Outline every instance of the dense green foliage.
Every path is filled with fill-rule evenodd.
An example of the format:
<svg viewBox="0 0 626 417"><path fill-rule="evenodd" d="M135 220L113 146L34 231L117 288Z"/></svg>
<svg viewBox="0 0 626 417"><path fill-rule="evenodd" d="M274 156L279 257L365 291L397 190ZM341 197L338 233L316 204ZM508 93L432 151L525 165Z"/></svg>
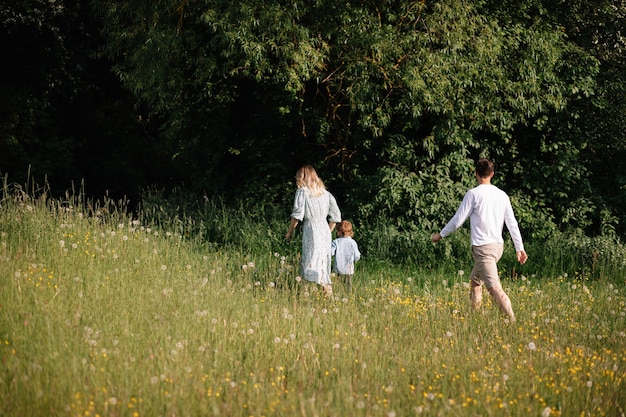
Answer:
<svg viewBox="0 0 626 417"><path fill-rule="evenodd" d="M279 1L159 0L73 2L28 0L8 7L2 15L4 44L17 48L45 40L53 45L39 44L49 57L37 73L14 64L13 75L24 72L35 78L4 95L0 171L11 174L30 163L38 173L65 172L67 177L105 175L112 181L124 178L130 187L179 183L191 193L283 208L286 216L293 193L292 175L303 162L314 164L337 198L346 217L361 225L383 224L391 235L437 230L455 209L465 189L473 184L472 160L488 155L498 164L496 183L510 193L526 237L541 240L560 230L577 229L589 235L625 235L626 167L626 109L623 0L575 1L367 1L356 3ZM51 97L48 86L67 86L70 79L77 83L72 94ZM70 108L82 110L64 130L58 123ZM109 68L126 90L110 88ZM133 109L124 91L130 92L137 105ZM7 90L13 81L5 79L1 87ZM10 107L10 100L29 105ZM46 117L28 118L37 111ZM19 37L16 27L29 33Z"/></svg>

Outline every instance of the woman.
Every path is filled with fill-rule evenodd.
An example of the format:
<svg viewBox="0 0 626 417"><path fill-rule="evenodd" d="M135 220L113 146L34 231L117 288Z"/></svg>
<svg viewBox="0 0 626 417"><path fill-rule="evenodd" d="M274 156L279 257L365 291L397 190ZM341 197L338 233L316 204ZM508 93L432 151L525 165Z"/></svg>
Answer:
<svg viewBox="0 0 626 417"><path fill-rule="evenodd" d="M314 168L309 165L305 165L296 172L296 181L297 189L294 201L294 206L289 227L285 238L290 242L294 229L302 221L302 241L301 274L304 279L321 285L326 295L332 293L330 276L331 266L331 252L332 238L331 233L336 223L341 221L341 214L333 195L325 189L323 182L318 176Z"/></svg>

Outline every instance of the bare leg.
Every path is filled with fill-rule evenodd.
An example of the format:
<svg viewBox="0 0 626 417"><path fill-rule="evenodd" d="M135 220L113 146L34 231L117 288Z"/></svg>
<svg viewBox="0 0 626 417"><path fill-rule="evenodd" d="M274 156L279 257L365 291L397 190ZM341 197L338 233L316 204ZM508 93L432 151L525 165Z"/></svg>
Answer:
<svg viewBox="0 0 626 417"><path fill-rule="evenodd" d="M322 285L323 290L323 294L327 297L329 297L333 295L332 286L330 285Z"/></svg>
<svg viewBox="0 0 626 417"><path fill-rule="evenodd" d="M352 283L352 275L345 275L344 277L343 275L344 282L348 293L352 292L351 291Z"/></svg>
<svg viewBox="0 0 626 417"><path fill-rule="evenodd" d="M480 309L482 302L482 284L476 282L473 278L470 282L470 297L471 305L473 309Z"/></svg>
<svg viewBox="0 0 626 417"><path fill-rule="evenodd" d="M499 306L500 310L508 316L511 322L515 322L516 318L512 308L511 302L509 298L500 285L496 285L488 289L497 305Z"/></svg>

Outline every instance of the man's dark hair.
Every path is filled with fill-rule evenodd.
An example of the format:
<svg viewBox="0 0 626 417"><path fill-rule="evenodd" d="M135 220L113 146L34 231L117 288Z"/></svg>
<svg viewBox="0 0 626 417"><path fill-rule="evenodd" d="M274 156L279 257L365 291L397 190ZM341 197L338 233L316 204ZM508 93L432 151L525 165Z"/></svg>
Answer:
<svg viewBox="0 0 626 417"><path fill-rule="evenodd" d="M476 163L476 172L481 178L485 178L492 174L494 171L494 165L490 160L485 158L480 158Z"/></svg>

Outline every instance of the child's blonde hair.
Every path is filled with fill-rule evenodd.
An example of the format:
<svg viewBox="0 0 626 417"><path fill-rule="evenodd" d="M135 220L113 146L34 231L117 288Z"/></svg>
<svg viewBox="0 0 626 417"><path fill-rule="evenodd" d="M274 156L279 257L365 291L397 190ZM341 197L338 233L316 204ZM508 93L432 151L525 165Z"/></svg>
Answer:
<svg viewBox="0 0 626 417"><path fill-rule="evenodd" d="M350 236L350 237L354 236L353 227L351 222L346 220L342 220L337 226L337 234L341 236Z"/></svg>

